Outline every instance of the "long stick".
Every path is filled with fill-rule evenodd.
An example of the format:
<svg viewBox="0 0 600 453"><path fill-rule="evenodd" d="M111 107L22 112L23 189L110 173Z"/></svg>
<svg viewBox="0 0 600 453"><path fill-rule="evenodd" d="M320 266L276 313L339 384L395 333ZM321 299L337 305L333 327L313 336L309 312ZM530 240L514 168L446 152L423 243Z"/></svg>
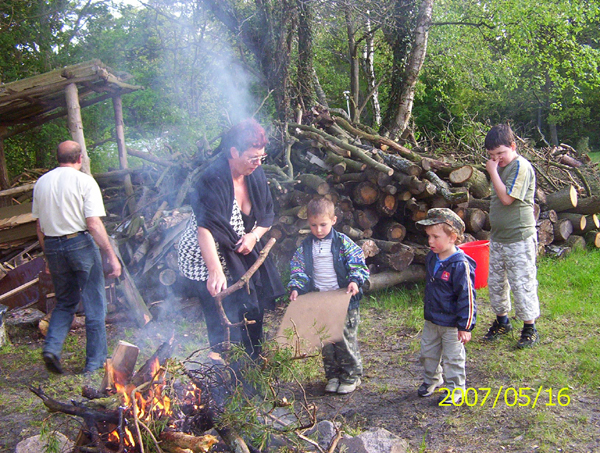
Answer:
<svg viewBox="0 0 600 453"><path fill-rule="evenodd" d="M236 283L217 294L214 298L217 304L217 309L221 319L221 323L225 329L226 336L225 337L224 346L225 350L230 350L230 327L236 327L255 323L255 321L249 320L251 321L245 320L238 323L232 324L225 313L222 303L223 299L240 289L245 285L247 285L250 279L266 259L271 249L276 242L276 238L270 238L266 245L261 251L257 260L241 278Z"/></svg>

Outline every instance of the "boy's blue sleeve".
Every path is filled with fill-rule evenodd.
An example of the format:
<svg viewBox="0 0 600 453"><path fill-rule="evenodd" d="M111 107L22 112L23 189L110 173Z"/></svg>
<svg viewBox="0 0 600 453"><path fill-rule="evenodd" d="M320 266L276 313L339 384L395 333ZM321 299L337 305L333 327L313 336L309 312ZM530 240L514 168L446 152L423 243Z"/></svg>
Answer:
<svg viewBox="0 0 600 453"><path fill-rule="evenodd" d="M476 292L474 286L474 268L466 261L457 262L452 280L454 293L457 298L457 328L461 331L472 331L476 323L476 314L477 310L476 303Z"/></svg>
<svg viewBox="0 0 600 453"><path fill-rule="evenodd" d="M306 275L304 257L303 247L301 244L297 249L292 258L290 264L290 281L287 288L291 291L296 290L301 294L308 291L309 279L307 273Z"/></svg>
<svg viewBox="0 0 600 453"><path fill-rule="evenodd" d="M366 265L363 250L348 237L342 234L343 246L343 253L348 273L348 280L356 282L359 287L363 286L365 282L369 277L369 271Z"/></svg>

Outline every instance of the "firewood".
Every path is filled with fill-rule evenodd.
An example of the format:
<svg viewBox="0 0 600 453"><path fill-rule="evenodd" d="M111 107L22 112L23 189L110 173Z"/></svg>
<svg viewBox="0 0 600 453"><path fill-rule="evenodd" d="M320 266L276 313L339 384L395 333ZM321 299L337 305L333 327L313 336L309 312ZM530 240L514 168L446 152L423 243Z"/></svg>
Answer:
<svg viewBox="0 0 600 453"><path fill-rule="evenodd" d="M600 248L600 232L596 231L591 231L587 233L584 236L586 243L589 247Z"/></svg>
<svg viewBox="0 0 600 453"><path fill-rule="evenodd" d="M176 282L177 278L177 275L175 271L169 268L162 270L159 275L159 280L162 285L167 287L172 285Z"/></svg>
<svg viewBox="0 0 600 453"><path fill-rule="evenodd" d="M580 214L566 213L562 212L557 214L558 219L567 219L571 221L573 227L573 231L585 231L587 223L587 220L585 216Z"/></svg>
<svg viewBox="0 0 600 453"><path fill-rule="evenodd" d="M368 181L372 182L372 183L380 188L382 188L392 183L393 181L393 177L387 174L372 168L367 168L365 172Z"/></svg>
<svg viewBox="0 0 600 453"><path fill-rule="evenodd" d="M364 171L360 173L348 173L341 175L332 175L330 179L334 183L360 182L367 181L367 175Z"/></svg>
<svg viewBox="0 0 600 453"><path fill-rule="evenodd" d="M580 167L584 164L583 163L565 154L563 155L558 156L558 161L562 164L570 166L576 168Z"/></svg>
<svg viewBox="0 0 600 453"><path fill-rule="evenodd" d="M414 258L414 251L408 246L405 245L399 252L391 253L381 252L372 258L372 261L377 264L384 266L385 268L397 271L401 271L407 268L412 262Z"/></svg>
<svg viewBox="0 0 600 453"><path fill-rule="evenodd" d="M345 212L354 210L353 203L351 198L346 196L342 196L344 197L341 197L338 203L338 207L343 211Z"/></svg>
<svg viewBox="0 0 600 453"><path fill-rule="evenodd" d="M385 216L390 217L394 215L398 209L399 203L398 197L392 194L382 194L376 203L376 208L378 212Z"/></svg>
<svg viewBox="0 0 600 453"><path fill-rule="evenodd" d="M489 230L485 230L483 229L474 234L474 235L477 240L489 240L491 236L491 232Z"/></svg>
<svg viewBox="0 0 600 453"><path fill-rule="evenodd" d="M351 156L365 163L369 166L373 167L390 175L394 173L393 169L376 161L372 158L363 150L355 146L345 142L337 138L311 126L307 126L299 124L289 124L290 127L297 128L303 130L306 135L312 136L320 136L333 143L343 149L350 151Z"/></svg>
<svg viewBox="0 0 600 453"><path fill-rule="evenodd" d="M105 367L105 372L100 389L113 389L115 381L123 385L129 382L135 370L135 366L139 353L139 348L133 344L120 340L115 348L111 358L107 360Z"/></svg>
<svg viewBox="0 0 600 453"><path fill-rule="evenodd" d="M541 212L540 213L538 220L542 220L547 219L551 221L552 223L556 223L558 220L558 214L553 210L550 210Z"/></svg>
<svg viewBox="0 0 600 453"><path fill-rule="evenodd" d="M423 185L419 188L422 189L418 191L414 190L411 190L416 199L424 199L432 197L438 193L438 187L434 184L427 180L423 180Z"/></svg>
<svg viewBox="0 0 600 453"><path fill-rule="evenodd" d="M368 229L372 229L379 221L379 217L377 213L374 209L370 209L366 208L367 209L357 210L354 213L355 220L358 226L363 230Z"/></svg>
<svg viewBox="0 0 600 453"><path fill-rule="evenodd" d="M376 243L373 239L365 239L357 241L357 245L359 245L363 251L365 258L369 258L374 256L378 254L380 250Z"/></svg>
<svg viewBox="0 0 600 453"><path fill-rule="evenodd" d="M541 211L541 206L535 203L533 205L533 214L535 222L536 222L540 219L539 218Z"/></svg>
<svg viewBox="0 0 600 453"><path fill-rule="evenodd" d="M535 193L535 202L536 202L541 205L545 205L547 200L545 192L539 187L537 187Z"/></svg>
<svg viewBox="0 0 600 453"><path fill-rule="evenodd" d="M586 216L586 226L587 224L595 226L596 229L600 228L600 221L597 215L595 214L591 215Z"/></svg>
<svg viewBox="0 0 600 453"><path fill-rule="evenodd" d="M327 155L326 162L333 166L332 171L336 174L340 175L345 173L347 171L356 172L360 172L365 170L368 166L363 162L359 162L355 160L343 157L328 150ZM336 169L339 164L340 167Z"/></svg>
<svg viewBox="0 0 600 453"><path fill-rule="evenodd" d="M567 240L570 235L572 234L573 230L573 225L570 219L563 218L556 222L553 227L554 231L554 239L559 241L563 241Z"/></svg>
<svg viewBox="0 0 600 453"><path fill-rule="evenodd" d="M374 134L370 134L354 127L346 120L338 116L337 115L334 119L336 123L347 131L354 135L365 139L374 144L381 149L387 147L392 149L406 158L417 163L421 158L417 154L399 144L391 139Z"/></svg>
<svg viewBox="0 0 600 453"><path fill-rule="evenodd" d="M379 151L377 155L382 158L385 164L392 168L396 170L404 173L410 175L418 177L423 172L422 167L402 157L395 155Z"/></svg>
<svg viewBox="0 0 600 453"><path fill-rule="evenodd" d="M442 176L446 176L450 174L457 166L454 164L430 158L425 157L421 160L420 164L424 171L433 171Z"/></svg>
<svg viewBox="0 0 600 453"><path fill-rule="evenodd" d="M370 240L372 240L381 251L389 253L395 253L399 251L403 248L403 244L399 242L395 241L388 241L374 238Z"/></svg>
<svg viewBox="0 0 600 453"><path fill-rule="evenodd" d="M436 196L432 198L431 203L431 208L449 208L452 206L451 205L447 200L440 196Z"/></svg>
<svg viewBox="0 0 600 453"><path fill-rule="evenodd" d="M600 196L595 195L590 197L585 198L581 198L577 200L577 206L573 208L564 211L581 214L590 215L600 213Z"/></svg>
<svg viewBox="0 0 600 453"><path fill-rule="evenodd" d="M487 212L491 211L490 210L490 200L483 200L475 198L469 198L468 203L468 207L471 208L477 208Z"/></svg>
<svg viewBox="0 0 600 453"><path fill-rule="evenodd" d="M392 184L388 184L383 188L384 192L390 195L396 195L398 192L398 187Z"/></svg>
<svg viewBox="0 0 600 453"><path fill-rule="evenodd" d="M471 233L476 233L480 231L484 228L486 219L486 213L479 209L475 208L458 208L454 211L460 214L459 215L463 220L465 224L466 230Z"/></svg>
<svg viewBox="0 0 600 453"><path fill-rule="evenodd" d="M363 287L365 292L369 293L388 288L404 283L423 281L425 278L426 273L425 268L423 265L414 264L400 272L386 271L375 274L371 274Z"/></svg>
<svg viewBox="0 0 600 453"><path fill-rule="evenodd" d="M157 349L135 373L130 382L136 387L137 387L144 383L153 381L151 380L156 377L152 374L156 372L155 367L156 361L162 367L172 355L175 345L174 337L171 337L170 339L162 343Z"/></svg>
<svg viewBox="0 0 600 453"><path fill-rule="evenodd" d="M539 220L537 228L538 234L538 240L539 244L544 245L548 245L552 243L554 239L554 231L553 224L549 219Z"/></svg>
<svg viewBox="0 0 600 453"><path fill-rule="evenodd" d="M581 250L585 249L586 245L585 239L581 236L576 235L572 235L564 242L567 246L571 247L572 250Z"/></svg>
<svg viewBox="0 0 600 453"><path fill-rule="evenodd" d="M368 181L365 181L358 184L355 188L353 192L353 199L354 203L361 206L370 205L376 202L379 196L379 191L377 187L372 183Z"/></svg>
<svg viewBox="0 0 600 453"><path fill-rule="evenodd" d="M441 195L448 201L452 204L456 204L468 201L469 197L468 192L462 192L452 193L447 183L440 179L436 174L431 171L427 171L423 176L436 186L437 192Z"/></svg>
<svg viewBox="0 0 600 453"><path fill-rule="evenodd" d="M352 239L352 240L357 241L362 239L365 237L363 231L360 230L356 228L354 228L348 225L344 225L342 228L342 232Z"/></svg>
<svg viewBox="0 0 600 453"><path fill-rule="evenodd" d="M205 453L210 451L213 445L217 443L218 439L214 435L207 434L200 436L194 436L180 432L166 430L161 432L160 436L161 444L161 448L165 451L171 453L181 453L185 452L194 453Z"/></svg>
<svg viewBox="0 0 600 453"><path fill-rule="evenodd" d="M397 196L397 197L399 201L403 201L405 202L411 199L412 197L412 193L409 191L401 191Z"/></svg>
<svg viewBox="0 0 600 453"><path fill-rule="evenodd" d="M378 231L380 232L380 236L384 237L386 240L391 241L401 242L406 235L406 228L401 224L395 221L391 220L382 220L377 226Z"/></svg>
<svg viewBox="0 0 600 453"><path fill-rule="evenodd" d="M558 212L566 211L577 207L578 203L578 198L577 191L574 186L570 185L556 192L549 194L547 194L546 199L545 210L549 210L552 209Z"/></svg>
<svg viewBox="0 0 600 453"><path fill-rule="evenodd" d="M449 176L450 182L456 185L462 185L466 186L474 197L479 198L487 198L491 193L490 184L484 173L470 165L466 165L452 171Z"/></svg>
<svg viewBox="0 0 600 453"><path fill-rule="evenodd" d="M124 264L123 264L121 277L119 281L119 285L124 295L124 298L129 308L128 312L131 316L138 326L142 327L152 320L152 316L148 309L148 308L127 268ZM109 238L114 251L121 262L122 260L117 243L111 238Z"/></svg>
<svg viewBox="0 0 600 453"><path fill-rule="evenodd" d="M320 195L324 195L330 192L330 187L328 183L323 179L317 175L309 174L298 175L298 178L303 185L308 188L312 190Z"/></svg>

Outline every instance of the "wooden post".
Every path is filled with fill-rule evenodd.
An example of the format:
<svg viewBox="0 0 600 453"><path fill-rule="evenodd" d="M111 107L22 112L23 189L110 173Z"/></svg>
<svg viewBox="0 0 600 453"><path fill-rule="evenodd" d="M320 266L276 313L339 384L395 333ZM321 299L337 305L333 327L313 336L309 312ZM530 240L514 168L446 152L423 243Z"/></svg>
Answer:
<svg viewBox="0 0 600 453"><path fill-rule="evenodd" d="M75 83L71 83L65 87L65 91L67 108L67 120L68 126L72 139L78 143L79 143L82 149L82 166L81 171L87 174L91 175L89 158L86 147L81 116L81 111L80 107L77 87Z"/></svg>
<svg viewBox="0 0 600 453"><path fill-rule="evenodd" d="M128 164L124 133L124 125L122 107L122 100L120 94L112 98L115 120L116 139L118 150L120 166L122 170L128 168ZM131 175L127 173L124 177L124 183L126 194L128 198L128 210L131 215L135 210L136 203L133 196L134 192L131 180Z"/></svg>

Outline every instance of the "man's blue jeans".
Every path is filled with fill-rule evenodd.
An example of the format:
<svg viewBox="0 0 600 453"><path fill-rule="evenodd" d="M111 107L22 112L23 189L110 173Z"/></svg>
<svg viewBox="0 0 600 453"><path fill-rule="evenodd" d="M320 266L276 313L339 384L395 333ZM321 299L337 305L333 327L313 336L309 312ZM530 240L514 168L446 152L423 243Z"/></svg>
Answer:
<svg viewBox="0 0 600 453"><path fill-rule="evenodd" d="M87 231L72 238L45 237L44 248L56 293L56 305L52 313L43 350L54 354L60 359L62 347L70 328L78 305L81 300L85 312L86 340L86 361L84 372L93 371L103 366L107 353L107 344L105 323L106 305L105 283L100 252L91 235Z"/></svg>

